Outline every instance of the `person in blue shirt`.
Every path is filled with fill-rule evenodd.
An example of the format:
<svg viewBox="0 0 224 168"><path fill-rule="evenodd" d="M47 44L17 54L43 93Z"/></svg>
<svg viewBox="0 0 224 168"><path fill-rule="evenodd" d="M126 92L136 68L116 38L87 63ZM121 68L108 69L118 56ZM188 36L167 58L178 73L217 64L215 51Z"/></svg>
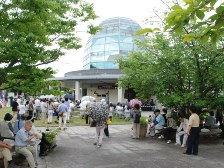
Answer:
<svg viewBox="0 0 224 168"><path fill-rule="evenodd" d="M32 127L32 121L28 121L30 120L26 121L24 127L19 130L16 135L15 140L15 150L16 152L21 154L25 156L28 162L30 167L32 168L36 168L38 166L36 166L34 158L35 154L35 148L29 144L33 138L38 138L38 135L36 134L31 134L30 131Z"/></svg>
<svg viewBox="0 0 224 168"><path fill-rule="evenodd" d="M165 120L162 114L160 114L160 110L158 109L156 109L155 112L154 111L156 117L155 118L153 121L153 122L150 126L149 132L150 130L150 136L152 136L152 137L156 135L154 134L159 132L163 129L165 122Z"/></svg>
<svg viewBox="0 0 224 168"><path fill-rule="evenodd" d="M63 126L65 130L66 128L66 124L67 116L68 108L65 104L65 100L63 98L61 102L62 103L58 106L58 110L56 111L58 111L59 119L59 129L61 129L61 126L62 120L63 118L64 125Z"/></svg>
<svg viewBox="0 0 224 168"><path fill-rule="evenodd" d="M15 125L14 123L14 127L13 131L14 129L14 134L16 135L18 131L22 128L23 128L23 127L25 123L25 116L23 115L22 114L19 120L16 120Z"/></svg>

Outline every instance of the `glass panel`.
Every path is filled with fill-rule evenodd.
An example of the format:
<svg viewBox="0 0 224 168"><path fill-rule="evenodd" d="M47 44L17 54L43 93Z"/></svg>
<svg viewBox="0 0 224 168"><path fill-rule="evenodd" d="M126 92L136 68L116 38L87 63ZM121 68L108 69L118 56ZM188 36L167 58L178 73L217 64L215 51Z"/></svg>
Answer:
<svg viewBox="0 0 224 168"><path fill-rule="evenodd" d="M119 56L119 51L108 51L106 52L105 53L105 60L108 60L106 61L111 60L109 61L113 60L116 60Z"/></svg>
<svg viewBox="0 0 224 168"><path fill-rule="evenodd" d="M91 62L97 62L104 61L104 56L92 56L91 58Z"/></svg>
<svg viewBox="0 0 224 168"><path fill-rule="evenodd" d="M120 42L123 42L132 43L133 38L131 36L127 36L121 35L120 38Z"/></svg>
<svg viewBox="0 0 224 168"><path fill-rule="evenodd" d="M105 56L115 55L119 54L119 50L114 50L116 51L105 51Z"/></svg>
<svg viewBox="0 0 224 168"><path fill-rule="evenodd" d="M92 62L90 66L90 68L105 69L118 69L119 67L117 63L113 62Z"/></svg>
<svg viewBox="0 0 224 168"><path fill-rule="evenodd" d="M119 36L117 35L113 36L107 36L106 39L106 43L110 43L119 42Z"/></svg>
<svg viewBox="0 0 224 168"><path fill-rule="evenodd" d="M112 43L110 44L105 44L105 51L114 50L119 50L119 44L117 43Z"/></svg>
<svg viewBox="0 0 224 168"><path fill-rule="evenodd" d="M120 55L124 56L122 55L128 55L129 53L129 51L121 50L120 51Z"/></svg>
<svg viewBox="0 0 224 168"><path fill-rule="evenodd" d="M124 50L131 51L133 50L133 44L125 43L120 43L120 50Z"/></svg>
<svg viewBox="0 0 224 168"><path fill-rule="evenodd" d="M104 45L93 45L91 49L91 52L95 52L104 51Z"/></svg>
<svg viewBox="0 0 224 168"><path fill-rule="evenodd" d="M97 38L93 38L93 42L92 40L93 45L100 44L104 44L105 42L105 37L99 37Z"/></svg>

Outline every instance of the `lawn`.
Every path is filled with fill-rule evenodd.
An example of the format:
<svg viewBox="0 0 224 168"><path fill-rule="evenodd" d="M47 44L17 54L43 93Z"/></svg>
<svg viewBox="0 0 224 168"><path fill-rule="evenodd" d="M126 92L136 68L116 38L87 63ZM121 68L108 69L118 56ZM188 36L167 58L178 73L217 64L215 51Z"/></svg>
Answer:
<svg viewBox="0 0 224 168"><path fill-rule="evenodd" d="M72 112L72 116L70 121L71 122L66 125L68 126L84 126L88 124L85 124L85 119L82 119L79 114L79 112L74 112L73 114ZM54 115L52 124L45 124L40 120L35 120L35 126L40 127L54 127L59 125L55 122L57 119ZM112 123L110 124L114 125L118 125L131 124L132 120L126 121L123 119L121 119L117 117L113 117ZM4 116L7 112L12 114L11 107L4 107L4 108L0 110L0 120L3 120Z"/></svg>

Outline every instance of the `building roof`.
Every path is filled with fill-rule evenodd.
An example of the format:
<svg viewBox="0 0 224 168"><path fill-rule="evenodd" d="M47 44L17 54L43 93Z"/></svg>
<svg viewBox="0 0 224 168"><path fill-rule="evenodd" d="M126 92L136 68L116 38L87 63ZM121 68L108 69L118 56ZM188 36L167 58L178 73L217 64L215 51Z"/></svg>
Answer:
<svg viewBox="0 0 224 168"><path fill-rule="evenodd" d="M88 70L82 70L69 72L64 75L64 77L61 77L49 78L49 80L58 80L62 81L67 80L92 80L109 79L117 79L122 77L123 76L124 76L119 69L92 69Z"/></svg>

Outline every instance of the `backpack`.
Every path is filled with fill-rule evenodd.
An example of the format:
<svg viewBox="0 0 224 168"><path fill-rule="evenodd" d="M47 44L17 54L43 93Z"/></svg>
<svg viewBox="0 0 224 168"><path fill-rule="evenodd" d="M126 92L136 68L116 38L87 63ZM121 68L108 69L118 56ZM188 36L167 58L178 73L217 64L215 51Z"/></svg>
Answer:
<svg viewBox="0 0 224 168"><path fill-rule="evenodd" d="M140 123L140 117L141 117L140 113L135 113L134 123Z"/></svg>

